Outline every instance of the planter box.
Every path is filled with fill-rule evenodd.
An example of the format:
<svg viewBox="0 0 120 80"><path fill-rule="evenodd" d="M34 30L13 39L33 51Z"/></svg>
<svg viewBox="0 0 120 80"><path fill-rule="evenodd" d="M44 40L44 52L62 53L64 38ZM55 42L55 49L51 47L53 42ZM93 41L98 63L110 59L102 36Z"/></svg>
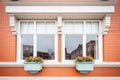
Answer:
<svg viewBox="0 0 120 80"><path fill-rule="evenodd" d="M42 63L30 62L24 62L24 70L26 71L30 71L30 73L38 73L41 69L42 71Z"/></svg>
<svg viewBox="0 0 120 80"><path fill-rule="evenodd" d="M76 65L76 69L81 73L88 73L88 71L92 71L94 68L94 62L77 62Z"/></svg>

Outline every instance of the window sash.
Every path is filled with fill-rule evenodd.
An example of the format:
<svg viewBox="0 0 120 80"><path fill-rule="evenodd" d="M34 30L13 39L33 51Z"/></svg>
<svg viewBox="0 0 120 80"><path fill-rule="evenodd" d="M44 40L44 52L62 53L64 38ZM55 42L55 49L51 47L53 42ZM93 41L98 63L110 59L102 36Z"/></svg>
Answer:
<svg viewBox="0 0 120 80"><path fill-rule="evenodd" d="M19 45L16 46L20 48L21 49L17 49L17 53L19 53L17 56L17 61L21 61L24 59L21 59L22 48L21 43L22 43L21 39L22 40L21 36L24 35L32 35L33 37L33 55L34 57L37 56L37 35L53 35L54 37L54 48L55 56L54 60L48 60L51 61L57 61L57 35L54 33L58 32L55 30L57 30L56 26L57 28L56 23L56 21L55 20L34 20L36 21L32 20L20 20L19 23L19 28L18 33L20 34L17 34L17 38L20 39L17 41ZM41 22L42 21L45 23L45 30L47 31L43 32L42 33L43 30L39 32L38 30L37 32L37 22ZM22 25L21 27L21 23L23 23Z"/></svg>
<svg viewBox="0 0 120 80"><path fill-rule="evenodd" d="M101 32L100 21L98 20L83 20L83 28L80 29L84 31L82 32L83 31L77 32L78 29L75 30L74 26L75 28L75 25L78 25L73 23L77 22L75 21L81 21L82 23L82 20L64 20L63 23L63 27L62 42L63 42L62 45L62 55L64 55L62 59L64 61L69 61L71 60L66 60L65 57L65 36L68 34L73 35L75 34L79 35L83 35L83 56L86 56L86 39L87 37L85 36L90 35L97 35L98 37L98 39L96 43L97 43L96 48L97 51L96 54L97 52L96 56L95 61L102 61L102 50L101 52L102 48L102 34L99 33ZM65 22L69 22L68 23L72 22L73 24L73 25L71 29L73 30L68 31L66 31L70 29L65 28L66 26ZM86 23L88 22L92 25L87 25L91 27L88 27L88 31L87 32L86 28L87 30L86 25L87 27ZM78 23L79 27L80 27L80 26Z"/></svg>
<svg viewBox="0 0 120 80"><path fill-rule="evenodd" d="M100 36L100 35L93 34L89 34L89 35L88 34L84 34L83 36L82 34L82 41L83 41L82 44L82 51L83 55L82 53L83 56L87 56L86 50L87 36L91 36L96 36L97 39L95 39L95 45L96 43L95 49L96 51L94 60L101 60L101 54L99 53L101 53L99 49L101 46L100 41L101 43ZM68 61L72 59L67 60L65 57L66 57L65 50L65 48L66 44L65 46L66 42L65 44L66 40L65 42L66 36L67 35L73 35L71 34L64 34L62 37L63 41L62 39L62 50L63 56L62 60L65 61L63 60ZM80 34L76 34L79 35L81 36Z"/></svg>
<svg viewBox="0 0 120 80"><path fill-rule="evenodd" d="M57 31L56 21L54 20L45 20L37 21L25 20L21 20L20 23L20 28L18 29L20 29L19 33L22 34L55 34Z"/></svg>
<svg viewBox="0 0 120 80"><path fill-rule="evenodd" d="M66 20L64 21L63 22L63 33L66 34L99 34L99 25L100 21L96 20L83 20L85 21L77 20Z"/></svg>

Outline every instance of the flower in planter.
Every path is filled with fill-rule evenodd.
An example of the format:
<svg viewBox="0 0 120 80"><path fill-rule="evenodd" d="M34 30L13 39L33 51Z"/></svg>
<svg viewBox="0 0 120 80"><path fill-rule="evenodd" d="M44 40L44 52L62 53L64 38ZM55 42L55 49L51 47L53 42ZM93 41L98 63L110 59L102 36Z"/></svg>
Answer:
<svg viewBox="0 0 120 80"><path fill-rule="evenodd" d="M89 56L86 56L86 61L88 62L92 62L93 61L93 57Z"/></svg>
<svg viewBox="0 0 120 80"><path fill-rule="evenodd" d="M89 56L83 57L85 56L79 56L76 58L76 62L92 62L93 61L93 57Z"/></svg>
<svg viewBox="0 0 120 80"><path fill-rule="evenodd" d="M35 57L29 56L31 57L27 57L25 60L25 62L38 62L43 63L43 59L40 57Z"/></svg>

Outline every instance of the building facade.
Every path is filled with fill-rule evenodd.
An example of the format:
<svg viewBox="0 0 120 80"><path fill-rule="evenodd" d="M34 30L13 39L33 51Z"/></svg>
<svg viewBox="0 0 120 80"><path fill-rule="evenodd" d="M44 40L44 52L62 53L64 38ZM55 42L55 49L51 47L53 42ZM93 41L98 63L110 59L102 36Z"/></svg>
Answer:
<svg viewBox="0 0 120 80"><path fill-rule="evenodd" d="M39 79L45 80L49 79L56 80L62 79L63 80L69 79L67 80L81 80L96 79L100 78L107 79L116 80L120 79L120 49L119 51L120 44L119 40L120 32L120 9L119 11L120 5L120 0L14 0L0 0L0 71L1 71L0 75L0 79L23 79L29 80L34 79ZM78 72L75 68L75 61L74 61L77 56L89 56L87 55L93 56L95 64L94 66L94 70L86 74L82 74ZM24 59L29 56L39 56L44 59L43 68L40 72L36 74L32 74L24 70L24 63L23 65Z"/></svg>

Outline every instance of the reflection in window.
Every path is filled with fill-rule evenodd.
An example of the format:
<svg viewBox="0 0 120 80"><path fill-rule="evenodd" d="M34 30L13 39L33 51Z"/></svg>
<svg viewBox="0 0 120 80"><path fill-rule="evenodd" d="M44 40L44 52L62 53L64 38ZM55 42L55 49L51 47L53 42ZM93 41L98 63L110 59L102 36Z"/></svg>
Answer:
<svg viewBox="0 0 120 80"><path fill-rule="evenodd" d="M54 45L54 36L52 35L38 35L37 38L37 56L42 57L44 59L50 60L53 59L51 60L55 59Z"/></svg>
<svg viewBox="0 0 120 80"><path fill-rule="evenodd" d="M98 43L97 39L97 35L87 35L86 38L86 55L88 56L92 56L95 60L97 57L97 53L96 55L97 51L97 41Z"/></svg>
<svg viewBox="0 0 120 80"><path fill-rule="evenodd" d="M66 35L65 38L65 59L69 60L69 59L73 60L74 59L78 56L82 56L82 43L83 45L82 41L83 43L82 39L83 40L81 35Z"/></svg>
<svg viewBox="0 0 120 80"><path fill-rule="evenodd" d="M26 57L33 56L33 36L31 35L22 35L22 48L23 58L21 59L25 59Z"/></svg>

